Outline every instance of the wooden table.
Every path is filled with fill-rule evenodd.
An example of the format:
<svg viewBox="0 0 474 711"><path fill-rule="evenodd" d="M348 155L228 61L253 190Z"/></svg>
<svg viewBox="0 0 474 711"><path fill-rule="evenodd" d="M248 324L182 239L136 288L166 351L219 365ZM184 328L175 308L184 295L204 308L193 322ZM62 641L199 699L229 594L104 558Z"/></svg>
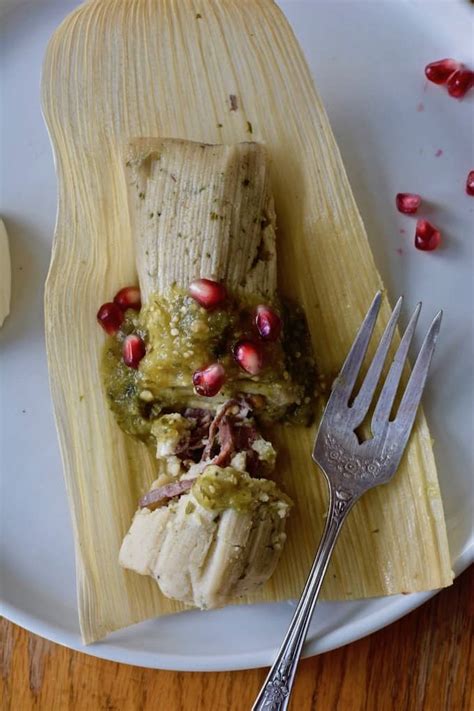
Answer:
<svg viewBox="0 0 474 711"><path fill-rule="evenodd" d="M292 711L472 711L474 707L472 646L474 602L474 567L456 581L453 587L441 593L425 605L391 626L344 648L302 662L296 684ZM0 701L2 711L27 711L31 709L56 711L248 711L266 672L262 669L229 673L178 673L143 669L100 660L50 643L4 620L1 624L2 637L0 654L2 677Z"/></svg>

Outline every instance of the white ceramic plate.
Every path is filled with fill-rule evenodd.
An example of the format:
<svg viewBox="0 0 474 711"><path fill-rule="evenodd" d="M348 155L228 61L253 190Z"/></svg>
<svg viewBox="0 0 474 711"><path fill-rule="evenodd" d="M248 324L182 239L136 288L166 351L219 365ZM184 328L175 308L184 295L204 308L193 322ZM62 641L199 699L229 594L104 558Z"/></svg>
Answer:
<svg viewBox="0 0 474 711"><path fill-rule="evenodd" d="M425 400L434 438L444 499L454 568L459 573L472 559L472 347L472 262L474 199L463 192L468 171L474 169L472 132L474 93L462 103L450 99L442 89L425 83L422 68L430 60L453 55L472 64L472 19L467 2L326 1L322 2L280 2L301 41L325 102L370 236L375 256L392 299L404 292L408 310L421 298L424 303L423 327L439 307L445 308L445 318ZM56 210L55 176L48 139L40 112L39 89L41 64L47 40L62 18L77 4L72 0L45 0L40 3L2 0L1 32L2 101L1 210L10 235L13 267L12 314L0 332L1 500L0 545L1 612L15 622L51 640L100 657L142 666L186 670L229 670L270 664L291 614L291 604L271 604L183 614L134 626L86 649L80 643L76 606L73 541L48 388L43 327L43 287L48 265ZM320 603L304 651L309 655L335 648L372 632L412 610L431 595L427 593L347 603ZM393 198L398 191L419 191L425 198L429 216L443 230L444 247L435 253L421 253L412 248L414 219L397 214Z"/></svg>

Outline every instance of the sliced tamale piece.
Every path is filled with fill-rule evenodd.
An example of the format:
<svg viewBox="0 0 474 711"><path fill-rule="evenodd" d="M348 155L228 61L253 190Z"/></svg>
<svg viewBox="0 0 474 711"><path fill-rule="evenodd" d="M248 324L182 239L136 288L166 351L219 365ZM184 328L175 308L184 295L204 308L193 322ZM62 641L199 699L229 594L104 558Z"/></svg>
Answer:
<svg viewBox="0 0 474 711"><path fill-rule="evenodd" d="M153 293L163 293L172 283L186 289L193 278L214 276L224 281L235 292L250 292L268 300L274 297L276 289L275 215L270 187L269 166L265 149L261 144L248 142L230 145L211 145L183 140L143 138L134 140L128 148L126 159L130 197L130 209L138 274L143 302Z"/></svg>
<svg viewBox="0 0 474 711"><path fill-rule="evenodd" d="M257 495L253 506L240 511L230 507L213 510L203 507L193 491L154 511L144 508L136 512L132 525L123 542L119 559L122 566L138 573L152 576L166 596L203 609L218 607L229 602L230 597L253 592L271 576L280 557L286 538L284 530L290 502L275 486L270 490L272 495L267 494L269 482L260 480L252 484L254 489L262 482L261 501ZM238 475L247 484L252 480L246 474L228 470L232 476Z"/></svg>
<svg viewBox="0 0 474 711"><path fill-rule="evenodd" d="M211 145L178 139L141 138L133 140L127 148L125 161L129 198L129 212L142 300L145 306L141 320L148 333L149 345L147 354L140 366L145 388L166 400L168 407L184 405L213 408L240 393L265 396L273 412L279 416L297 401L301 404L305 394L304 389L295 385L286 369L285 356L281 345L273 345L271 380L265 371L259 378L251 378L241 369L236 383L227 378L224 388L213 398L198 398L193 390L191 377L194 370L212 361L215 344L205 355L195 352L195 343L186 341L196 359L180 357L178 365L170 367L171 356L166 346L180 353L187 353L187 347L170 332L186 335L189 329L188 308L185 301L173 302L171 307L162 299L172 287L186 291L196 277L211 277L223 283L234 299L245 298L244 305L276 302L276 220L269 179L270 163L264 145L253 142ZM175 320L171 327L170 312ZM173 403L173 388L177 398Z"/></svg>

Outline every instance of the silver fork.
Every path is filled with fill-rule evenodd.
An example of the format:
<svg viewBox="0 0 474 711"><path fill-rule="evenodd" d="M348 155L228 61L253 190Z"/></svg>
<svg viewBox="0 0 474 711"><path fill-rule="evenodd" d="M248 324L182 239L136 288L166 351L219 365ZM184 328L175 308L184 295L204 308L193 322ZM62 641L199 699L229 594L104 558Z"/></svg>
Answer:
<svg viewBox="0 0 474 711"><path fill-rule="evenodd" d="M360 389L352 404L350 400L377 318L383 294L378 291L360 328L334 385L317 434L312 456L324 473L329 489L329 505L325 527L312 567L283 643L251 711L284 711L288 706L297 666L311 619L335 543L350 510L364 493L377 485L387 483L397 470L411 431L425 383L440 327L442 311L437 314L428 331L420 350L394 420L389 419L422 304L417 305L402 338L375 406L371 422L372 437L361 443L354 431L364 420L371 404L394 333L402 305L402 296L397 302Z"/></svg>

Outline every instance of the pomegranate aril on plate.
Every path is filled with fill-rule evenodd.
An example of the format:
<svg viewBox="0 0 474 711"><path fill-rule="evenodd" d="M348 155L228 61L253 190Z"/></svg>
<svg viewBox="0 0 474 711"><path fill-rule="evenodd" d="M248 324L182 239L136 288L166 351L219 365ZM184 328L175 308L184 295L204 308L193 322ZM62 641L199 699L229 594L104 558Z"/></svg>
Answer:
<svg viewBox="0 0 474 711"><path fill-rule="evenodd" d="M281 319L277 312L268 306L266 305L258 305L256 311L255 321L257 329L261 337L266 340L273 341L277 340L281 332Z"/></svg>
<svg viewBox="0 0 474 711"><path fill-rule="evenodd" d="M114 302L123 310L132 309L139 311L141 308L141 296L139 288L134 286L128 286L130 287L125 287L118 291L114 298Z"/></svg>
<svg viewBox="0 0 474 711"><path fill-rule="evenodd" d="M416 194L406 193L398 193L396 196L396 205L399 212L406 214L414 214L417 210L421 203L421 199L420 195Z"/></svg>
<svg viewBox="0 0 474 711"><path fill-rule="evenodd" d="M445 58L428 64L425 68L425 74L428 80L439 85L445 84L449 78L461 65L453 59Z"/></svg>
<svg viewBox="0 0 474 711"><path fill-rule="evenodd" d="M108 335L115 335L118 331L124 319L124 316L122 311L118 305L112 302L107 302L101 306L97 314L97 319L99 323Z"/></svg>
<svg viewBox="0 0 474 711"><path fill-rule="evenodd" d="M189 286L189 293L191 297L205 309L209 309L214 308L223 303L227 297L227 292L225 286L218 282L205 278L201 278L193 281Z"/></svg>
<svg viewBox="0 0 474 711"><path fill-rule="evenodd" d="M474 196L474 170L470 171L467 177L466 184L466 193L471 196Z"/></svg>
<svg viewBox="0 0 474 711"><path fill-rule="evenodd" d="M260 344L250 340L241 340L234 346L233 351L234 358L241 368L251 375L257 375L261 370L263 366L263 350Z"/></svg>
<svg viewBox="0 0 474 711"><path fill-rule="evenodd" d="M453 98L462 99L465 95L474 84L474 72L465 68L461 68L452 74L447 83L448 92Z"/></svg>
<svg viewBox="0 0 474 711"><path fill-rule="evenodd" d="M136 334L130 334L124 339L122 353L124 362L128 367L136 369L138 368L140 362L144 356L146 351L144 341Z"/></svg>
<svg viewBox="0 0 474 711"><path fill-rule="evenodd" d="M198 395L209 397L215 396L220 390L225 380L225 371L222 365L218 363L214 363L207 367L195 371L192 379L195 390Z"/></svg>
<svg viewBox="0 0 474 711"><path fill-rule="evenodd" d="M427 220L418 220L416 227L415 238L415 247L420 250L425 251L431 251L436 249L439 245L441 241L441 235L439 230Z"/></svg>

